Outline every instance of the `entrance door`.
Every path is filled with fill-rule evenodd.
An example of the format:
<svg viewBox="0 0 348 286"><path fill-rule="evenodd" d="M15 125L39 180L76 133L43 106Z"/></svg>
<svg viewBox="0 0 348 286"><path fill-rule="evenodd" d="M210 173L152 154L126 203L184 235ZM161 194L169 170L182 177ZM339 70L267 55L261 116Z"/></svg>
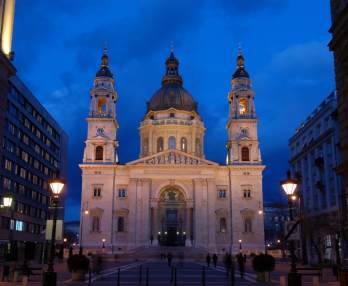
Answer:
<svg viewBox="0 0 348 286"><path fill-rule="evenodd" d="M167 245L170 246L176 246L178 245L177 232L177 228L175 227L168 227L167 230Z"/></svg>

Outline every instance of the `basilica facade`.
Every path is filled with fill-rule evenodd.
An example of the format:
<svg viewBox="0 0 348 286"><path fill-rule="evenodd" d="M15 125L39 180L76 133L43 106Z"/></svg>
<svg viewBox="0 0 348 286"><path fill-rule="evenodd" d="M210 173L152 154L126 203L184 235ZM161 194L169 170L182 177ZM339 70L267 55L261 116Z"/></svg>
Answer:
<svg viewBox="0 0 348 286"><path fill-rule="evenodd" d="M222 165L205 158L204 149L205 127L194 99L183 86L183 80L179 72L179 62L172 50L165 63L165 73L160 87L147 103L147 109L139 128L141 147L139 159L123 164L119 164L117 151L119 145L117 133L119 127L115 105L118 97L112 73L109 68L108 57L105 50L100 68L96 75L93 87L90 92L90 110L87 118L88 130L83 159L80 165L82 172L81 223L80 243L85 249L106 251L111 253L125 253L148 247L175 246L195 248L216 253L233 252L257 252L264 251L262 176L263 169L257 131L257 119L254 102L255 94L251 86L251 81L245 68L243 55L238 53L236 69L231 80L231 87L228 94L229 114L226 114L228 139L227 144L221 143L221 148L227 147L226 165Z"/></svg>

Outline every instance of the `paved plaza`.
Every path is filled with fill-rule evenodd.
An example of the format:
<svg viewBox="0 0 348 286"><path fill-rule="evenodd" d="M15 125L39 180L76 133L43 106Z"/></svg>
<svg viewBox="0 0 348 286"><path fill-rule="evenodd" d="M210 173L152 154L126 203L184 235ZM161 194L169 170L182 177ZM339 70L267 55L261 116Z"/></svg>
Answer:
<svg viewBox="0 0 348 286"><path fill-rule="evenodd" d="M220 266L216 268L212 267L212 266L208 268L199 263L193 262L175 263L170 268L166 262L147 262L145 263L137 263L121 267L120 274L119 274L117 269L103 275L97 279L93 279L93 285L117 285L118 277L119 276L120 285L152 285L157 286L161 285L186 285L190 286L199 285L204 285L203 280L205 281L205 285L213 285L217 286L221 285L231 285L230 277L227 277L224 268ZM248 285L251 283L255 283L255 276L248 274L242 280L236 272L235 285ZM176 284L175 283L175 269L176 271Z"/></svg>
<svg viewBox="0 0 348 286"><path fill-rule="evenodd" d="M206 267L205 263L197 261L185 261L181 263L179 260L174 260L172 267L168 266L167 261L163 260L155 260L151 261L115 262L109 262L103 263L104 269L99 275L91 275L90 285L100 286L105 285L126 286L130 285L169 286L180 285L189 286L208 286L212 285L216 286L231 285L231 278L226 276L225 268L220 264L215 268L214 266ZM235 281L234 285L268 285L272 286L279 285L280 276L286 276L289 270L289 263L278 262L275 271L272 273L271 282L267 284L260 283L256 281L256 274L251 268L250 261L248 261L246 267L246 272L242 280L238 271L235 272ZM73 282L71 279L71 274L67 271L66 262L58 262L55 266L58 276L58 281L57 285L70 285L74 286L83 285L89 285L89 278L84 282ZM324 271L324 278L319 286L334 286L338 285L328 269ZM30 277L29 286L41 285L42 274ZM313 285L312 278L307 276L303 280L303 286L309 286ZM16 283L0 282L0 286L15 286L24 285L20 282ZM173 273L176 268L176 275Z"/></svg>

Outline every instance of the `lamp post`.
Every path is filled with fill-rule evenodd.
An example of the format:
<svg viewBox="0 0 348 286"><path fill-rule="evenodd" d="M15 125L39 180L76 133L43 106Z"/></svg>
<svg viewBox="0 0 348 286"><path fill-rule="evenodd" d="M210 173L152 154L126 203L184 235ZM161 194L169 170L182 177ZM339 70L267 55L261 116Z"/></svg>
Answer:
<svg viewBox="0 0 348 286"><path fill-rule="evenodd" d="M9 235L8 239L10 244L10 255L12 259L13 250L12 247L12 222L13 218L12 205L13 200L12 196L8 195L7 195L3 197L3 205L4 207L9 209L10 215Z"/></svg>
<svg viewBox="0 0 348 286"><path fill-rule="evenodd" d="M83 230L84 216L88 216L89 214L88 205L88 201L86 204L86 207L83 207L82 210L81 220L80 229L79 239L80 249L84 248L83 247Z"/></svg>
<svg viewBox="0 0 348 286"><path fill-rule="evenodd" d="M281 185L288 198L288 202L289 214L290 220L293 221L293 201L296 200L296 196L294 196L294 193L298 185L298 181L294 179L288 178L288 179L281 181ZM290 273L288 275L288 285L290 286L294 286L301 285L301 276L297 273L296 266L295 248L295 244L294 240L291 240L290 243L291 265Z"/></svg>
<svg viewBox="0 0 348 286"><path fill-rule="evenodd" d="M242 249L242 240L240 238L238 242L239 242L239 248L241 252Z"/></svg>
<svg viewBox="0 0 348 286"><path fill-rule="evenodd" d="M64 187L65 184L63 180L59 179L54 179L49 182L49 185L53 195L52 200L53 207L54 209L52 229L50 247L50 253L48 265L48 268L46 272L44 272L43 279L43 286L56 286L57 276L56 272L54 272L54 268L55 246L56 229L57 215L57 211L59 203L59 196Z"/></svg>

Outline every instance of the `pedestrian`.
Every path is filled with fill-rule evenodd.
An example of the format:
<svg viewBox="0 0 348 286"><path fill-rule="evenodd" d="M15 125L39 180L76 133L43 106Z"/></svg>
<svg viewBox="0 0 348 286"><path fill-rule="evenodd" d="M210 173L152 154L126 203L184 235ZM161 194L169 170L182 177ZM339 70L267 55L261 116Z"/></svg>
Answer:
<svg viewBox="0 0 348 286"><path fill-rule="evenodd" d="M237 261L240 273L240 277L243 278L244 278L245 265L244 258L242 254L243 253L241 253L237 255Z"/></svg>
<svg viewBox="0 0 348 286"><path fill-rule="evenodd" d="M172 262L172 258L173 258L172 254L169 252L167 255L168 266L171 267Z"/></svg>
<svg viewBox="0 0 348 286"><path fill-rule="evenodd" d="M206 261L208 269L210 267L211 257L209 253L206 255Z"/></svg>
<svg viewBox="0 0 348 286"><path fill-rule="evenodd" d="M213 262L215 269L217 266L217 262L218 258L215 252L213 255Z"/></svg>
<svg viewBox="0 0 348 286"><path fill-rule="evenodd" d="M233 256L230 256L230 266L231 278L232 278L231 280L233 281L233 285L234 285L235 277L235 262Z"/></svg>
<svg viewBox="0 0 348 286"><path fill-rule="evenodd" d="M10 266L6 261L5 264L3 266L3 272L2 281L5 281L9 282L10 280Z"/></svg>
<svg viewBox="0 0 348 286"><path fill-rule="evenodd" d="M225 268L226 272L226 275L228 278L230 270L231 266L231 255L228 253L226 253L224 259Z"/></svg>

